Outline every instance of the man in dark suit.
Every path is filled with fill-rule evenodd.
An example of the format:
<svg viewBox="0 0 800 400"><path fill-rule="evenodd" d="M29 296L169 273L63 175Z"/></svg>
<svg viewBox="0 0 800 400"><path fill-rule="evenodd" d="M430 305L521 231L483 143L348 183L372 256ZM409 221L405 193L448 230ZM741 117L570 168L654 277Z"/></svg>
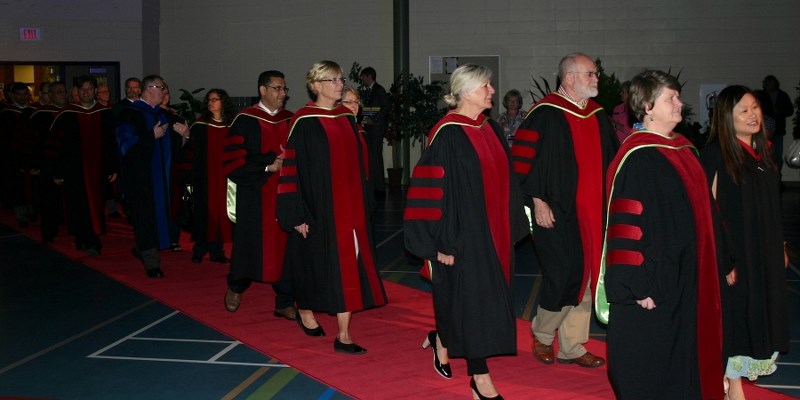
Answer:
<svg viewBox="0 0 800 400"><path fill-rule="evenodd" d="M363 117L362 124L366 130L369 150L369 179L377 197L382 198L385 194L385 182L383 156L383 141L388 125L388 116L391 106L389 98L384 87L376 82L376 70L371 67L365 67L360 74L361 83L366 90L362 112Z"/></svg>

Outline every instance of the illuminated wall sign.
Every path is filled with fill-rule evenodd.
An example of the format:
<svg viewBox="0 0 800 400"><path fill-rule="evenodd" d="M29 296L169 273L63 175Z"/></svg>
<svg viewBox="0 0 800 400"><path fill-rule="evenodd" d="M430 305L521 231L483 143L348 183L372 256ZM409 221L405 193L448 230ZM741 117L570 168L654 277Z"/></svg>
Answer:
<svg viewBox="0 0 800 400"><path fill-rule="evenodd" d="M20 27L19 29L20 41L41 41L41 28L26 28Z"/></svg>

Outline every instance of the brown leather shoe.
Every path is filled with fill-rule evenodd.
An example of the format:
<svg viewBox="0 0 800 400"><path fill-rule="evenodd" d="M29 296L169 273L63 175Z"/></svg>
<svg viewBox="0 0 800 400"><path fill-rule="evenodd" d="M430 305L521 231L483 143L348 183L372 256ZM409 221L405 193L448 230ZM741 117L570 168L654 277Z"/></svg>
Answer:
<svg viewBox="0 0 800 400"><path fill-rule="evenodd" d="M282 308L274 310L274 316L276 317L283 318L294 321L296 319L297 311L296 307L292 306Z"/></svg>
<svg viewBox="0 0 800 400"><path fill-rule="evenodd" d="M603 358L596 356L591 353L587 351L585 354L579 357L571 359L564 359L558 358L558 362L564 364L577 364L580 366L588 368L596 368L601 366L605 364L605 360Z"/></svg>
<svg viewBox="0 0 800 400"><path fill-rule="evenodd" d="M229 312L234 312L238 310L240 303L242 294L233 292L229 288L225 295L224 301L225 307Z"/></svg>
<svg viewBox="0 0 800 400"><path fill-rule="evenodd" d="M546 345L538 341L534 335L533 340L532 351L535 358L541 362L545 364L552 364L554 361L554 351L552 345Z"/></svg>

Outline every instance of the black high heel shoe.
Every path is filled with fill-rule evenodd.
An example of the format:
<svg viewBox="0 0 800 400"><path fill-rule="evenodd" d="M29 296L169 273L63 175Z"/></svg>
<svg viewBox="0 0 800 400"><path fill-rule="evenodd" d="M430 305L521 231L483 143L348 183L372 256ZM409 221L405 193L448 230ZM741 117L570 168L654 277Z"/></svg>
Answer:
<svg viewBox="0 0 800 400"><path fill-rule="evenodd" d="M476 383L475 382L474 377L471 377L470 384L473 394L473 398L476 398L476 395L478 400L503 400L502 396L498 394L497 396L493 397L487 397L481 394L477 387Z"/></svg>
<svg viewBox="0 0 800 400"><path fill-rule="evenodd" d="M317 336L315 337L327 336L320 324L315 328L307 328L303 323L299 311L296 314L296 320L302 329L305 334L309 336Z"/></svg>
<svg viewBox="0 0 800 400"><path fill-rule="evenodd" d="M449 363L444 364L440 362L437 351L437 331L434 330L429 332L427 336L422 345L422 349L427 349L429 346L432 347L433 353L433 366L436 372L443 377L447 379L452 379L452 374L451 369Z"/></svg>

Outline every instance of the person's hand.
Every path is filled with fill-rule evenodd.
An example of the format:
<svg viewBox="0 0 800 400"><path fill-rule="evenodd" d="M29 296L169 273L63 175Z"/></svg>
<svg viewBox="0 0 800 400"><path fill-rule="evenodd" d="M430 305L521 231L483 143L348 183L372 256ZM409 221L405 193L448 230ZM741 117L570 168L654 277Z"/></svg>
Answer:
<svg viewBox="0 0 800 400"><path fill-rule="evenodd" d="M533 197L534 209L534 219L537 225L541 226L541 227L550 229L554 227L555 219L552 210L547 203L540 199Z"/></svg>
<svg viewBox="0 0 800 400"><path fill-rule="evenodd" d="M307 238L307 236L309 232L309 228L308 224L304 223L302 224L294 227L295 230L300 233L303 237L303 238Z"/></svg>
<svg viewBox="0 0 800 400"><path fill-rule="evenodd" d="M40 174L40 170L38 169L32 169L29 171L32 176L38 176Z"/></svg>
<svg viewBox="0 0 800 400"><path fill-rule="evenodd" d="M654 309L656 306L652 298L651 297L647 297L647 298L640 300L635 301L643 308L650 310Z"/></svg>
<svg viewBox="0 0 800 400"><path fill-rule="evenodd" d="M117 178L117 173L113 173L113 174L108 175L108 181L111 183L115 182L115 181Z"/></svg>
<svg viewBox="0 0 800 400"><path fill-rule="evenodd" d="M188 125L189 124L185 123L178 122L173 125L173 129L181 136L185 139L188 139L190 135L190 130Z"/></svg>
<svg viewBox="0 0 800 400"><path fill-rule="evenodd" d="M162 124L159 120L156 125L153 127L154 139L158 139L164 136L166 132L166 130L168 126L167 124Z"/></svg>
<svg viewBox="0 0 800 400"><path fill-rule="evenodd" d="M735 267L731 272L726 275L726 279L727 283L729 286L733 286L737 281L737 275Z"/></svg>
<svg viewBox="0 0 800 400"><path fill-rule="evenodd" d="M63 184L64 180L60 178L54 178L53 180L55 184L59 186Z"/></svg>
<svg viewBox="0 0 800 400"><path fill-rule="evenodd" d="M454 256L450 255L447 255L440 252L437 252L437 261L445 265L449 266L453 266L454 264Z"/></svg>

